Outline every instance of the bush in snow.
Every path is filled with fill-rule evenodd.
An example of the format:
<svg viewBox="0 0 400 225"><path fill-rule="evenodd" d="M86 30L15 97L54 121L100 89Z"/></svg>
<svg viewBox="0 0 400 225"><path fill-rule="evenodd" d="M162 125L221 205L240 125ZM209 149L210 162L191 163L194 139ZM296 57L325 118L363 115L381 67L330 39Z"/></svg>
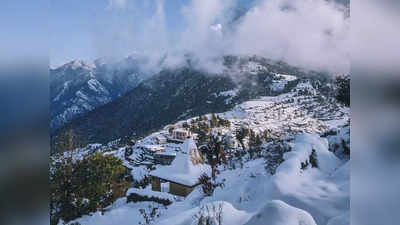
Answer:
<svg viewBox="0 0 400 225"><path fill-rule="evenodd" d="M309 161L313 169L314 168L319 168L317 156L316 152L313 148L312 152L309 157Z"/></svg>
<svg viewBox="0 0 400 225"><path fill-rule="evenodd" d="M50 186L51 190L50 201L50 214L51 224L57 224L59 219L68 222L76 218L88 213L100 210L101 211L115 200L120 197L124 196L126 191L129 186L129 182L127 182L127 171L121 160L112 155L105 155L100 153L96 153L80 160L73 160L72 157L63 159L54 163L50 171Z"/></svg>
<svg viewBox="0 0 400 225"><path fill-rule="evenodd" d="M192 225L220 225L224 224L222 222L223 205L224 204L221 203L217 204L207 205L200 207L200 211L193 216L193 221Z"/></svg>
<svg viewBox="0 0 400 225"><path fill-rule="evenodd" d="M348 144L346 144L345 140L342 140L342 145L344 154L349 155L350 155L350 147L349 149Z"/></svg>
<svg viewBox="0 0 400 225"><path fill-rule="evenodd" d="M235 136L237 140L238 140L241 145L244 151L245 148L243 140L249 135L249 129L243 126L242 126L235 131Z"/></svg>
<svg viewBox="0 0 400 225"><path fill-rule="evenodd" d="M347 106L350 106L350 76L348 75L342 75L344 76L340 76L336 77L335 84L337 90L336 91L336 99L340 102L341 102Z"/></svg>
<svg viewBox="0 0 400 225"><path fill-rule="evenodd" d="M127 203L132 202L155 202L161 204L165 206L172 204L172 202L168 199L164 199L152 196L151 197L147 196L143 196L136 193L132 193L127 196Z"/></svg>
<svg viewBox="0 0 400 225"><path fill-rule="evenodd" d="M149 205L148 208L148 210L144 209L139 209L139 211L142 216L144 220L144 223L140 222L139 221L139 225L149 225L154 223L155 218L160 216L160 214L158 210L158 207L155 207L151 205Z"/></svg>
<svg viewBox="0 0 400 225"><path fill-rule="evenodd" d="M316 152L313 148L311 155L310 153L309 159L304 162L301 162L301 169L303 170L307 169L310 164L312 168L319 168L317 156Z"/></svg>
<svg viewBox="0 0 400 225"><path fill-rule="evenodd" d="M203 173L199 178L199 182L202 187L202 190L205 196L211 196L213 193L216 187L222 187L224 186L223 183L214 183L209 176L205 173Z"/></svg>
<svg viewBox="0 0 400 225"><path fill-rule="evenodd" d="M199 183L201 184L203 192L205 195L206 196L211 196L213 194L215 187L215 186L212 182L210 177L205 173L203 173L199 178Z"/></svg>
<svg viewBox="0 0 400 225"><path fill-rule="evenodd" d="M271 174L275 174L275 172L278 167L284 160L283 155L287 152L291 151L291 148L289 144L285 142L279 141L275 141L271 143L270 143L261 153L265 161L265 169Z"/></svg>

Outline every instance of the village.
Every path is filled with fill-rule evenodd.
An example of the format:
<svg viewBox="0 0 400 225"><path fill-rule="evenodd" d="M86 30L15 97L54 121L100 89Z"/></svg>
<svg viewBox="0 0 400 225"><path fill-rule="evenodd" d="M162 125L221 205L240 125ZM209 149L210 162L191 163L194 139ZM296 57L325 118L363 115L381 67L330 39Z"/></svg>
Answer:
<svg viewBox="0 0 400 225"><path fill-rule="evenodd" d="M294 92L276 97L265 97L258 100L249 101L235 107L232 111L216 114L209 114L182 121L166 126L162 130L136 142L129 153L124 156L131 166L149 168L148 172L150 177L148 181L153 191L162 192L184 197L190 194L200 182L199 177L204 174L214 180L219 172L218 168L221 164L225 166L235 164L231 159L236 159L242 155L249 154L251 158L267 149L261 146L265 143L273 143L300 133L324 133L337 123L345 124L348 119L346 109L342 108L335 104L326 103L318 99L314 90L309 83L299 84ZM280 162L279 155L268 159L275 162ZM306 92L310 95L298 95L298 92ZM317 115L312 112L316 111L322 112Z"/></svg>
<svg viewBox="0 0 400 225"><path fill-rule="evenodd" d="M309 83L300 83L293 92L273 97L263 97L245 102L224 113L212 113L178 121L146 136L126 142L116 140L105 145L92 144L75 152L75 157L83 158L96 152L102 152L106 155L111 154L122 160L123 164L129 170L130 184L124 196L106 210L122 210L133 218L147 218L148 222L155 221L158 217L171 218L182 211L195 207L197 211L203 213L200 202L208 207L208 203L223 200L225 206L251 211L255 211L265 203L262 199L257 199L256 194L265 192L264 187L281 181L283 190L287 181L275 180L271 177L282 176L279 167L287 161L296 174L308 173L317 167L330 173L345 163L349 156L349 110L334 102L322 101ZM94 224L98 221L102 221L102 216L96 214L92 216L85 216L78 220L85 224ZM318 221L324 224L331 216L322 206ZM303 141L296 136L305 134L307 149L302 149L303 143L297 147L296 142ZM334 164L318 164L317 160L323 162L325 156ZM301 156L293 155L297 148L302 151ZM328 146L320 137L329 139ZM288 161L289 155L297 159ZM105 212L116 221L120 220ZM326 193L326 195L335 198L332 194ZM297 175L291 175L301 180ZM323 193L325 187L320 187ZM166 220L163 224L170 224Z"/></svg>

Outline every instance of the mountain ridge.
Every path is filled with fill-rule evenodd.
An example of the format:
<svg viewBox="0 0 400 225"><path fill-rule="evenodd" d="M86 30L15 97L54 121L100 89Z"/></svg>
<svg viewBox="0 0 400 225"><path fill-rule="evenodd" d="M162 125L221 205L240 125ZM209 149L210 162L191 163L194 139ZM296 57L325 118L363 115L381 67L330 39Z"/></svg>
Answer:
<svg viewBox="0 0 400 225"><path fill-rule="evenodd" d="M312 79L315 85L321 85L327 78L325 74L312 71L304 71L299 68L293 67L281 62L275 62L259 57L243 57L231 56L224 58L226 69L222 74L215 74L194 68L190 65L174 69L166 69L139 84L129 92L114 100L87 113L55 131L51 138L52 152L62 151L92 143L104 143L117 138L128 138L134 136L140 137L155 129L159 129L166 124L182 119L208 113L216 113L225 111L244 101L261 96L270 96L288 92L302 79ZM75 144L69 147L65 140L72 139ZM295 74L296 79L287 80L291 74ZM242 78L237 81L237 77Z"/></svg>

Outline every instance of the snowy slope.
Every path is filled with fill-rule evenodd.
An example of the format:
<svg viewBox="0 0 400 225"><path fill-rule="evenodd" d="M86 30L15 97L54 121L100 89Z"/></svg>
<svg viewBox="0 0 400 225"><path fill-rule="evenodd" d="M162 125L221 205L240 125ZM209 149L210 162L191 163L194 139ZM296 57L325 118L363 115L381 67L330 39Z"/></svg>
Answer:
<svg viewBox="0 0 400 225"><path fill-rule="evenodd" d="M221 208L223 224L232 225L244 225L273 224L291 225L304 224L308 225L321 224L350 224L348 215L349 209L349 162L343 161L336 157L332 152L328 151L327 139L321 138L317 135L303 134L291 141L292 151L284 154L285 161L279 166L276 173L272 175L265 170L265 161L261 158L254 160L245 160L242 167L231 169L220 167L221 174L217 176L220 181L224 180L224 187L216 189L212 197L204 197L200 187L196 189L185 199L179 199L169 206L164 207L151 202L127 203L125 198L121 199L117 202L103 215L96 213L92 216L85 216L76 220L82 224L129 224L143 222L142 216L138 213L138 209L146 209L157 206L159 215L152 224L165 224L188 225L196 224L193 219L201 215L207 215L217 220L218 211L211 210ZM308 168L303 171L300 167L300 163L308 158L312 149L316 150L320 168ZM150 192L143 189L144 193Z"/></svg>
<svg viewBox="0 0 400 225"><path fill-rule="evenodd" d="M67 123L78 116L83 114L109 102L135 87L145 78L145 74L138 68L139 59L129 57L117 62L107 63L103 60L97 60L93 63L87 62L80 60L75 60L50 71L50 106L51 118L50 127L52 131Z"/></svg>
<svg viewBox="0 0 400 225"><path fill-rule="evenodd" d="M269 129L272 141L264 143L259 157L252 158L248 153L241 158L236 158L227 164L218 167L220 173L217 177L217 182L224 183L223 187L217 187L212 196L206 197L199 186L186 198L178 197L174 199L172 204L166 207L153 202L126 203L126 199L122 198L111 206L105 214L96 213L92 216L84 216L75 220L84 225L113 224L137 224L144 221L143 216L137 212L141 209L148 210L157 207L157 215L150 224L197 225L196 221L202 216L207 217L215 224L220 225L219 221L227 225L316 225L349 225L350 193L349 188L350 174L350 164L349 157L343 157L343 147L335 148L336 144L347 143L350 136L348 122L350 117L349 109L337 104L334 100L325 99L308 81L297 83L292 92L272 97L264 97L239 104L231 110L217 115L230 121L232 126L212 128L223 134L232 134L236 128L244 125L259 133ZM105 154L113 154L124 160L125 165L132 169L132 177L138 181L142 180L152 172L147 165L154 163L152 157L141 150L146 146L160 146L168 153L176 154L178 158L185 155L182 144L173 143L157 144L155 137L168 135L168 125L165 128L142 139L133 146L123 146L111 151L101 145L92 145L78 151L77 158L98 151L109 151ZM132 189L133 192L151 196L156 195L165 198L171 198L165 193L153 193L150 184L143 189ZM308 162L314 153L318 166L314 167L309 164L303 168L302 163ZM190 123L198 117L178 122L173 126L180 127L186 122ZM133 150L133 154L127 157L123 154L128 148ZM156 164L152 166L157 170L162 170L165 166ZM241 150L240 146L235 146L237 151ZM276 168L272 172L266 168ZM144 154L148 158L141 158Z"/></svg>

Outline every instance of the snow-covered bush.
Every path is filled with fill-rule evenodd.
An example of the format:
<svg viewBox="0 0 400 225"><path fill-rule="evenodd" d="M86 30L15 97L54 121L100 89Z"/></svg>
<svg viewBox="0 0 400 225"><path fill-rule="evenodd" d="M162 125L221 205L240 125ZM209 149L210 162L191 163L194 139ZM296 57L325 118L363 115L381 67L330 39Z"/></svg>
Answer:
<svg viewBox="0 0 400 225"><path fill-rule="evenodd" d="M132 202L155 202L161 204L165 206L169 205L172 203L169 199L165 199L153 196L150 196L140 195L136 193L132 193L127 196L127 203Z"/></svg>
<svg viewBox="0 0 400 225"><path fill-rule="evenodd" d="M205 196L211 196L213 193L216 187L223 187L224 185L223 183L219 183L213 182L211 178L205 173L203 173L199 178L199 182L202 188L202 190Z"/></svg>
<svg viewBox="0 0 400 225"><path fill-rule="evenodd" d="M153 205L148 205L148 209L139 209L139 211L142 216L144 220L144 224L143 222L139 222L139 225L150 225L154 223L155 218L159 217L160 216L159 209L158 207L154 207Z"/></svg>
<svg viewBox="0 0 400 225"><path fill-rule="evenodd" d="M265 169L271 174L275 174L275 172L278 167L284 160L283 155L287 152L291 151L291 148L289 144L285 142L281 141L274 141L265 147L261 153L265 161Z"/></svg>
<svg viewBox="0 0 400 225"><path fill-rule="evenodd" d="M213 204L209 205L201 206L199 211L193 216L193 221L192 225L222 225L223 223L222 215L223 213L223 203L219 203L217 204Z"/></svg>
<svg viewBox="0 0 400 225"><path fill-rule="evenodd" d="M51 224L57 224L59 219L68 222L76 218L91 212L102 211L116 199L125 195L126 190L129 186L127 179L127 171L121 160L112 155L105 155L101 153L97 153L84 158L73 161L72 158L66 158L58 161L52 165L50 176L50 186L51 190L50 203L50 210Z"/></svg>

